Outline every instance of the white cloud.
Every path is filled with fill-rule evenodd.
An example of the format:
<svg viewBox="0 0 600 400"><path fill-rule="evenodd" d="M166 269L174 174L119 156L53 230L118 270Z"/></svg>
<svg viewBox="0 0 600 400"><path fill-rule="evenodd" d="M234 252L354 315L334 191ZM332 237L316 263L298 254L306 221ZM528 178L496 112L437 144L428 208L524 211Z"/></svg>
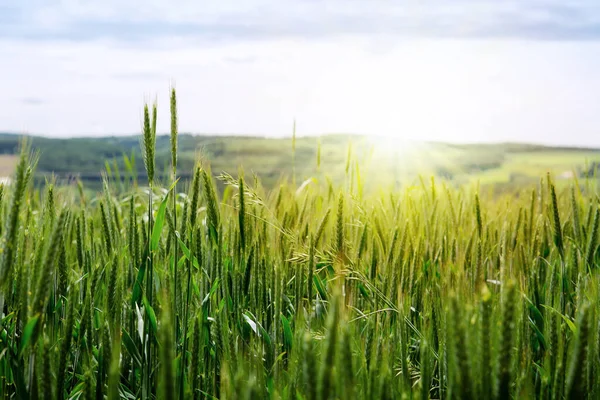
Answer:
<svg viewBox="0 0 600 400"><path fill-rule="evenodd" d="M523 141L570 144L600 145L600 122L596 116L600 101L600 3L590 0L576 0L566 3L555 0L505 1L471 0L412 2L340 0L215 0L166 2L161 0L25 0L18 3L0 0L0 54L6 62L0 63L0 129L55 135L137 133L143 101L158 96L161 115L158 126L167 130L167 90L174 79L180 94L181 128L192 132L289 135L293 118L297 118L300 133L357 132L392 135L411 139L463 141Z"/></svg>
<svg viewBox="0 0 600 400"><path fill-rule="evenodd" d="M115 48L110 42L62 43L42 43L0 42L0 47L12 62L0 66L0 75L5 76L0 99L0 119L3 128L60 136L90 134L135 133L139 131L141 110L144 99L159 99L159 128L166 132L168 125L167 93L170 81L174 80L179 92L181 130L196 132L283 135L290 135L292 119L297 117L299 133L356 132L388 135L417 140L482 141L521 141L568 144L600 145L600 122L596 115L600 105L600 42L547 42L515 40L396 40L395 36L374 39L341 39L319 41L277 40L247 43L231 43L216 47L191 47L166 50ZM373 40L386 48L386 52L372 53ZM22 98L39 98L43 105L24 104Z"/></svg>
<svg viewBox="0 0 600 400"><path fill-rule="evenodd" d="M280 0L276 1L256 0L181 0L174 2L159 0L131 0L127 1L107 0L29 0L11 6L5 13L11 12L13 23L0 28L0 35L15 37L59 37L74 40L90 38L107 38L151 41L161 37L178 36L205 38L270 38L274 36L315 37L350 34L394 34L414 36L475 37L520 37L560 39L600 37L600 4L592 0L577 0L567 3L556 0L503 1L481 0L441 0L397 2L386 0Z"/></svg>

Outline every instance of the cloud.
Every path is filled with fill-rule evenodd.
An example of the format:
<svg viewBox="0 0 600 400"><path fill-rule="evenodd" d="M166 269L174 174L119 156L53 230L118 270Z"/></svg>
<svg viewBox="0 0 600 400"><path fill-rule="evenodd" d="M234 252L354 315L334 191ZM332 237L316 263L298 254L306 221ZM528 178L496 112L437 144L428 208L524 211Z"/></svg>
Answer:
<svg viewBox="0 0 600 400"><path fill-rule="evenodd" d="M295 38L310 39L346 35L389 35L415 37L487 38L518 38L540 40L583 40L600 39L600 3L594 0L574 0L567 3L557 0L502 1L488 0L433 0L425 2L395 2L384 0L280 0L276 2L261 0L207 0L201 1L183 0L173 3L157 0L140 1L94 0L33 0L14 3L9 0L0 0L0 37L35 40L68 40L83 41L106 39L120 42L153 43L165 38L182 38L206 43L239 40L256 40L278 38Z"/></svg>
<svg viewBox="0 0 600 400"><path fill-rule="evenodd" d="M169 132L168 88L173 81L178 91L181 132L289 135L295 117L300 134L343 132L370 133L416 140L475 142L482 141L521 141L563 144L600 145L597 111L600 106L600 42L530 41L499 39L478 40L450 39L389 40L386 51L371 53L368 39L340 38L313 42L286 39L245 43L229 43L216 47L167 49L144 48L133 51L102 42L34 43L24 46L18 41L9 46L5 40L0 42L11 62L0 66L0 76L11 77L3 82L4 96L0 96L0 130L22 131L55 136L139 133L143 101L159 100L159 132ZM14 100L23 98L45 99L44 107L31 107ZM237 58L254 60L248 63L230 62Z"/></svg>
<svg viewBox="0 0 600 400"><path fill-rule="evenodd" d="M181 0L174 5L162 0L21 0L0 0L0 53L6 62L0 63L3 95L0 99L0 128L59 136L139 132L142 101L159 98L159 129L168 131L168 87L173 82L179 90L181 131L282 136L289 134L294 117L302 134L333 132L366 132L424 140L461 141L526 141L550 143L600 145L597 111L600 106L600 3L588 0L531 0L527 1L457 0L400 1L384 0L223 0Z"/></svg>
<svg viewBox="0 0 600 400"><path fill-rule="evenodd" d="M227 63L236 64L252 64L258 61L258 57L254 56L237 56L233 55L235 56L227 56L223 57L223 61Z"/></svg>
<svg viewBox="0 0 600 400"><path fill-rule="evenodd" d="M32 106L39 106L44 104L45 102L43 99L35 97L27 97L20 99L21 103L25 105Z"/></svg>
<svg viewBox="0 0 600 400"><path fill-rule="evenodd" d="M130 80L139 80L146 81L150 80L163 81L168 82L169 76L163 72L157 71L150 71L142 69L135 69L124 72L116 72L108 75L111 78L117 80L129 81Z"/></svg>

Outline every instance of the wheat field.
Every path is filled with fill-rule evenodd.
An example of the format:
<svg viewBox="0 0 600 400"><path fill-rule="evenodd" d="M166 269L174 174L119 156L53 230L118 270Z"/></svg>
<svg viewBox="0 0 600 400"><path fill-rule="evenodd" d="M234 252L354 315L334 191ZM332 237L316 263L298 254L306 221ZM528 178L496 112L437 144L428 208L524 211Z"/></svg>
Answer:
<svg viewBox="0 0 600 400"><path fill-rule="evenodd" d="M455 188L432 179L395 191L363 191L364 183L348 159L344 181L331 183L283 182L275 190L263 190L259 180L248 173L212 175L209 160L199 161L188 184L177 181L177 108L174 89L171 98L171 184L163 187L155 182L156 106L145 106L141 141L148 181L120 189L109 172L105 176L103 190L96 195L61 190L50 181L42 188L30 184L37 156L24 141L11 184L1 186L0 331L0 395L6 399L471 399L600 399L599 259L597 249L600 214L595 179L573 180L568 188L557 190L550 175L517 196L478 193L476 186ZM222 192L216 190L215 179L226 185Z"/></svg>

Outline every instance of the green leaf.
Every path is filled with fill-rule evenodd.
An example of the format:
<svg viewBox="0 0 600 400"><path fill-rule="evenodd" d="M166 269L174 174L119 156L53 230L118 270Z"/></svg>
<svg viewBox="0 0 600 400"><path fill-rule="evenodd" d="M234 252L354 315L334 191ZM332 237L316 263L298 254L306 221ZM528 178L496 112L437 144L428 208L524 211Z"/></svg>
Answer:
<svg viewBox="0 0 600 400"><path fill-rule="evenodd" d="M83 392L85 388L85 382L79 382L71 391L68 396L68 398L69 400L77 398L82 398L80 397L79 397Z"/></svg>
<svg viewBox="0 0 600 400"><path fill-rule="evenodd" d="M210 297L214 294L219 286L220 282L219 278L216 278L209 292L202 301L202 303L203 307L205 303L209 301Z"/></svg>
<svg viewBox="0 0 600 400"><path fill-rule="evenodd" d="M148 249L145 249L141 264L134 284L131 302L132 306L140 300L142 296L143 290L143 284L147 266L148 262Z"/></svg>
<svg viewBox="0 0 600 400"><path fill-rule="evenodd" d="M154 224L151 236L151 240L150 247L151 251L155 251L158 249L158 245L162 231L165 219L166 209L170 192L172 191L178 181L176 180L169 189L165 195L160 205Z"/></svg>
<svg viewBox="0 0 600 400"><path fill-rule="evenodd" d="M327 300L327 294L325 289L320 279L317 275L314 275L313 278L316 288L320 295L323 300Z"/></svg>
<svg viewBox="0 0 600 400"><path fill-rule="evenodd" d="M272 344L272 340L270 336L266 330L259 324L258 325L260 335L263 339L266 345L270 348Z"/></svg>
<svg viewBox="0 0 600 400"><path fill-rule="evenodd" d="M2 319L0 323L0 327L4 326L9 322L15 317L15 312L11 312Z"/></svg>
<svg viewBox="0 0 600 400"><path fill-rule="evenodd" d="M293 335L290 324L287 318L282 314L280 315L283 328L284 340L284 348L288 350L289 351L292 347L293 339Z"/></svg>
<svg viewBox="0 0 600 400"><path fill-rule="evenodd" d="M274 385L274 381L273 376L269 374L268 378L267 379L267 390L270 399L274 398L274 392L275 390Z"/></svg>
<svg viewBox="0 0 600 400"><path fill-rule="evenodd" d="M23 333L19 349L20 355L30 343L35 344L37 337L37 327L40 317L39 313L31 318L30 318L25 327Z"/></svg>
<svg viewBox="0 0 600 400"><path fill-rule="evenodd" d="M191 261L196 269L200 269L198 262L196 258L196 257L191 255L191 251L189 249L185 244L180 238L180 236L179 232L176 232L177 239L180 246L186 258Z"/></svg>
<svg viewBox="0 0 600 400"><path fill-rule="evenodd" d="M525 297L529 304L529 309L533 316L533 321L540 330L544 330L544 320L542 315L538 308L526 297Z"/></svg>
<svg viewBox="0 0 600 400"><path fill-rule="evenodd" d="M149 319L152 330L155 335L156 335L158 331L157 328L157 320L156 315L153 308L152 307L149 303L146 296L143 297L143 302L146 313Z"/></svg>
<svg viewBox="0 0 600 400"><path fill-rule="evenodd" d="M257 334L259 334L257 328L258 324L254 321L247 315L245 313L241 315L243 316L243 317L248 326Z"/></svg>
<svg viewBox="0 0 600 400"><path fill-rule="evenodd" d="M152 231L150 249L151 251L155 251L158 249L158 245L160 237L164 223L167 203L168 198L168 194L166 194L163 200L160 205L157 215L155 219Z"/></svg>
<svg viewBox="0 0 600 400"><path fill-rule="evenodd" d="M363 285L359 283L358 286L360 292L363 297L368 300L371 301L371 297L370 294L364 286L365 285Z"/></svg>
<svg viewBox="0 0 600 400"><path fill-rule="evenodd" d="M544 335L542 333L530 316L528 319L529 320L529 324L532 328L533 329L540 344L543 349L546 349L547 347Z"/></svg>
<svg viewBox="0 0 600 400"><path fill-rule="evenodd" d="M218 236L216 228L211 224L209 224L209 235L214 243L217 243L218 241Z"/></svg>
<svg viewBox="0 0 600 400"><path fill-rule="evenodd" d="M258 336L262 338L265 344L269 348L272 344L272 339L268 333L251 313L247 312L242 314L245 321L248 325Z"/></svg>
<svg viewBox="0 0 600 400"><path fill-rule="evenodd" d="M577 329L573 321L569 319L569 317L564 315L559 311L552 307L546 305L542 305L543 307L548 309L556 313L560 316L561 316L568 326L571 331L575 334L577 331Z"/></svg>
<svg viewBox="0 0 600 400"><path fill-rule="evenodd" d="M122 335L123 343L126 349L138 365L142 365L142 362L141 355L137 347L131 337L125 329L122 330Z"/></svg>

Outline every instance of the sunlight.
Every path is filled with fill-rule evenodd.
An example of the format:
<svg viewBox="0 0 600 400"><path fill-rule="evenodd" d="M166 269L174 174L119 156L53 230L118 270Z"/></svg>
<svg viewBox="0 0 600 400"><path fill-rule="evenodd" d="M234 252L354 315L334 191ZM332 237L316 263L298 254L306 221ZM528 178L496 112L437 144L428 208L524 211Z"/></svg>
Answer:
<svg viewBox="0 0 600 400"><path fill-rule="evenodd" d="M429 154L431 150L427 143L420 142L400 136L382 135L371 135L366 138L370 152L370 167L374 168L371 172L373 176L378 176L382 181L386 180L397 183L412 181L418 175L419 171L430 171L434 167L435 162Z"/></svg>
<svg viewBox="0 0 600 400"><path fill-rule="evenodd" d="M373 149L374 155L375 157L382 156L390 160L402 158L414 151L416 145L414 141L400 136L378 135L371 135L366 137L369 144Z"/></svg>

